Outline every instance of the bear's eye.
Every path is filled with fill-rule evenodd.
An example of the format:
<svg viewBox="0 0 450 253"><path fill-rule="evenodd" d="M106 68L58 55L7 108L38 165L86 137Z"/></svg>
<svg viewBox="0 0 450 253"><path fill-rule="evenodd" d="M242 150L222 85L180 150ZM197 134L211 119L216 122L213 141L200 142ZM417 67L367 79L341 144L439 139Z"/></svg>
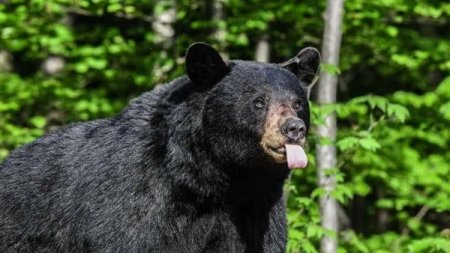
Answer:
<svg viewBox="0 0 450 253"><path fill-rule="evenodd" d="M254 101L254 106L257 108L263 108L265 105L265 99L263 97L259 97L260 98L256 98Z"/></svg>
<svg viewBox="0 0 450 253"><path fill-rule="evenodd" d="M299 102L298 100L294 102L292 106L293 106L293 109L297 110L301 109L301 105L300 100Z"/></svg>

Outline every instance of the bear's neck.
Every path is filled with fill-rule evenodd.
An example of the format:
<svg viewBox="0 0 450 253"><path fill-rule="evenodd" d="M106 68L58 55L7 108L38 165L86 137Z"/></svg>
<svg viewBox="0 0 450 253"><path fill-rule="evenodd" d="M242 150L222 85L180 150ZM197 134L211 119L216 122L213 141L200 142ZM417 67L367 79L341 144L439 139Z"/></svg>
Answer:
<svg viewBox="0 0 450 253"><path fill-rule="evenodd" d="M256 208L267 208L268 211L281 197L283 190L283 184L288 175L288 170L283 173L270 173L270 171L278 170L285 170L286 165L279 168L259 166L241 165L226 163L219 159L214 159L202 134L201 127L196 128L192 128L189 134L185 133L180 133L172 135L169 141L169 146L173 147L172 151L176 158L171 164L169 168L175 172L173 176L175 191L179 193L185 190L185 194L178 195L184 199L194 200L201 204L216 205L220 206L227 205L235 208L248 207L250 202ZM194 115L186 115L186 119L190 118L191 122L198 122ZM183 195L187 194L191 196Z"/></svg>

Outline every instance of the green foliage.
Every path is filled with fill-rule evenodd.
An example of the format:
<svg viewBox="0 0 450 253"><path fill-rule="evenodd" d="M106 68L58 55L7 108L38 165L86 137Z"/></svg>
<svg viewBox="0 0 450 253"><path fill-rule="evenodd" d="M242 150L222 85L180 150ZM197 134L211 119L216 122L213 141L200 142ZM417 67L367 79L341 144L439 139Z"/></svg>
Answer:
<svg viewBox="0 0 450 253"><path fill-rule="evenodd" d="M436 1L411 1L394 0L390 1L346 1L346 13L344 17L344 29L339 72L328 69L324 70L341 76L340 103L330 106L313 106L313 125L323 124L322 116L334 111L338 118L338 138L336 144L339 149L337 175L338 185L333 196L340 202L344 212L350 220L350 224L344 224L339 236L340 252L448 252L449 237L442 234L450 225L450 192L446 182L450 181L449 122L450 70L448 66L450 47L448 43L449 36L444 34L444 25L448 23L448 3ZM289 198L294 199L298 196L317 196L325 191L315 188L314 174L294 173L290 184L301 186L298 194L290 194ZM300 238L317 251L320 237L306 235ZM291 240L290 252L309 252ZM312 131L310 160L314 158L314 144L318 142ZM296 210L302 207L295 202L289 201L289 209ZM306 228L291 226L289 230L298 230ZM319 220L319 214L315 214L310 220ZM308 169L314 171L315 165L311 163ZM310 221L304 221L305 226L311 226ZM294 222L297 218L287 216ZM313 207L318 209L316 200Z"/></svg>
<svg viewBox="0 0 450 253"><path fill-rule="evenodd" d="M339 237L339 252L450 252L450 150L450 35L448 31L450 8L448 1L426 0L384 0L378 1L346 0L345 7L343 39L339 66L323 65L321 69L340 76L337 104L326 106L312 105L312 126L309 141L309 167L305 170L295 171L286 187L288 193L289 252L318 252L320 238L325 234ZM254 1L223 0L223 19L212 22L212 1L188 0L174 1L104 0L8 0L0 6L0 160L17 147L70 122L106 117L118 112L130 98L182 74L184 49L193 41L206 41L229 53L230 58L253 59L257 41L266 35L269 39L272 62L280 62L296 54L302 46L320 46L323 27L322 15L326 1ZM323 123L323 116L335 112L338 119L338 134L336 144L338 151L338 166L327 171L337 178L337 186L332 196L338 200L349 222L343 222L342 230L336 236L321 227L318 199L325 191L316 186L314 144L332 142L316 138L314 127ZM155 20L172 8L177 8L173 27L174 37L167 39L154 29ZM63 67L54 73L47 73L42 66L52 56L64 61ZM224 41L211 35L218 27L224 31Z"/></svg>

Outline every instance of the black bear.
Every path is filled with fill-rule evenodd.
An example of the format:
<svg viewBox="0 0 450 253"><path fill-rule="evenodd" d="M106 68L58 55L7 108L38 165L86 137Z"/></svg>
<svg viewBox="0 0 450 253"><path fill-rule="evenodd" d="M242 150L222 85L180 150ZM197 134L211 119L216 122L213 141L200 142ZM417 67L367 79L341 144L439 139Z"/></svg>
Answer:
<svg viewBox="0 0 450 253"><path fill-rule="evenodd" d="M321 57L315 48L304 48L297 56L282 64L271 64L237 60L224 61L216 50L204 43L195 43L187 49L185 66L187 75L159 87L136 98L120 113L112 118L74 124L36 140L11 153L0 167L0 252L284 252L287 240L285 205L283 195L283 183L292 167L306 167L307 159L302 147L309 127L309 107L304 88L315 78Z"/></svg>

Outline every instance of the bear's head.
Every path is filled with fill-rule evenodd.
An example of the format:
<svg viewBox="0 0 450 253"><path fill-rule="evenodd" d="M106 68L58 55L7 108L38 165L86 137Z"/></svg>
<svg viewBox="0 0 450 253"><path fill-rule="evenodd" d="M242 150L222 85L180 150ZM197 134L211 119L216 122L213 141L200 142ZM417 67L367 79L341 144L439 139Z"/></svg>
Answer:
<svg viewBox="0 0 450 253"><path fill-rule="evenodd" d="M305 167L308 162L303 148L309 125L309 106L306 94L306 88L314 79L319 68L320 56L318 50L311 48L306 48L302 50L293 58L282 64L272 64L238 60L224 61L217 51L205 43L195 43L188 48L186 56L186 72L193 85L203 91L204 97L202 104L201 115L203 134L213 157L226 164L244 167L279 167L290 168Z"/></svg>

